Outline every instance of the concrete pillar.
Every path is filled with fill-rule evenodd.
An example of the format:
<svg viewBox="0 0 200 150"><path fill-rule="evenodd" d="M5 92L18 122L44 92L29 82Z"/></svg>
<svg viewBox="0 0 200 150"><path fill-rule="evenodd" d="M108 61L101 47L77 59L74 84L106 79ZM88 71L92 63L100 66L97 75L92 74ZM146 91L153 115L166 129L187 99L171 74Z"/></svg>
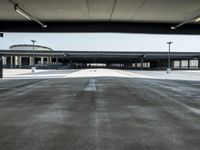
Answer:
<svg viewBox="0 0 200 150"><path fill-rule="evenodd" d="M45 57L43 57L43 63L44 65L47 64L47 58Z"/></svg>
<svg viewBox="0 0 200 150"><path fill-rule="evenodd" d="M15 56L15 60L13 61L15 61L15 65L18 65L18 56Z"/></svg>
<svg viewBox="0 0 200 150"><path fill-rule="evenodd" d="M13 57L11 55L10 60L10 66L12 69L13 65Z"/></svg>
<svg viewBox="0 0 200 150"><path fill-rule="evenodd" d="M49 64L49 57L47 57L47 64Z"/></svg>
<svg viewBox="0 0 200 150"><path fill-rule="evenodd" d="M41 57L41 65L44 65L44 57Z"/></svg>
<svg viewBox="0 0 200 150"><path fill-rule="evenodd" d="M29 60L30 64L28 65L32 66L33 64L33 57L31 56L30 58L29 56Z"/></svg>
<svg viewBox="0 0 200 150"><path fill-rule="evenodd" d="M7 57L2 57L3 63L3 65L6 65L7 59Z"/></svg>
<svg viewBox="0 0 200 150"><path fill-rule="evenodd" d="M49 61L51 65L52 62L52 57L49 57Z"/></svg>
<svg viewBox="0 0 200 150"><path fill-rule="evenodd" d="M3 78L3 63L2 56L0 56L0 78Z"/></svg>
<svg viewBox="0 0 200 150"><path fill-rule="evenodd" d="M188 69L190 69L190 60L188 60Z"/></svg>
<svg viewBox="0 0 200 150"><path fill-rule="evenodd" d="M144 64L144 58L142 56L141 61L141 70L143 70Z"/></svg>
<svg viewBox="0 0 200 150"><path fill-rule="evenodd" d="M18 56L18 64L21 68L21 63L22 61L21 56Z"/></svg>
<svg viewBox="0 0 200 150"><path fill-rule="evenodd" d="M58 56L56 54L56 66L58 63Z"/></svg>
<svg viewBox="0 0 200 150"><path fill-rule="evenodd" d="M180 59L179 64L179 69L183 68L182 67L182 61Z"/></svg>
<svg viewBox="0 0 200 150"><path fill-rule="evenodd" d="M51 61L51 57L47 57L47 64L49 64L53 61Z"/></svg>

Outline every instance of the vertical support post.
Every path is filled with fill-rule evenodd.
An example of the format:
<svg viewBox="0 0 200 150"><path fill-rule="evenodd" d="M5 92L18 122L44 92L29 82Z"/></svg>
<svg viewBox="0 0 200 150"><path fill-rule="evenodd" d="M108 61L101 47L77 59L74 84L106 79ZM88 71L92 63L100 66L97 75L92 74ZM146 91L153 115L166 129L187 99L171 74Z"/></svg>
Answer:
<svg viewBox="0 0 200 150"><path fill-rule="evenodd" d="M179 69L183 68L182 67L182 61L180 59L179 64Z"/></svg>
<svg viewBox="0 0 200 150"><path fill-rule="evenodd" d="M144 64L143 65L144 61L144 56L142 56L141 59L141 70L143 70Z"/></svg>
<svg viewBox="0 0 200 150"><path fill-rule="evenodd" d="M200 69L200 55L198 58L198 69Z"/></svg>
<svg viewBox="0 0 200 150"><path fill-rule="evenodd" d="M30 56L29 59L29 66L32 66L33 64L33 57Z"/></svg>
<svg viewBox="0 0 200 150"><path fill-rule="evenodd" d="M47 62L48 66L50 63L50 59L51 58L47 57Z"/></svg>
<svg viewBox="0 0 200 150"><path fill-rule="evenodd" d="M58 56L56 54L56 65L58 65Z"/></svg>
<svg viewBox="0 0 200 150"><path fill-rule="evenodd" d="M171 53L170 55L171 51L171 46L172 42L167 42L168 46L169 46L168 51L168 64L167 73L170 73L171 71L171 55L170 57Z"/></svg>
<svg viewBox="0 0 200 150"><path fill-rule="evenodd" d="M20 67L21 67L21 56L16 56L16 65Z"/></svg>
<svg viewBox="0 0 200 150"><path fill-rule="evenodd" d="M171 68L171 64L170 51L170 43L169 45L168 58L168 68L170 69Z"/></svg>
<svg viewBox="0 0 200 150"><path fill-rule="evenodd" d="M190 60L188 60L188 69L190 69Z"/></svg>
<svg viewBox="0 0 200 150"><path fill-rule="evenodd" d="M15 56L15 66L18 66L18 56Z"/></svg>
<svg viewBox="0 0 200 150"><path fill-rule="evenodd" d="M3 61L3 65L6 65L7 59L7 57L2 57Z"/></svg>
<svg viewBox="0 0 200 150"><path fill-rule="evenodd" d="M3 59L1 55L0 56L0 78L3 78ZM3 33L0 33L0 37L3 37Z"/></svg>
<svg viewBox="0 0 200 150"><path fill-rule="evenodd" d="M31 40L31 41L33 44L33 61L32 72L34 73L36 71L35 62L35 44L36 40Z"/></svg>
<svg viewBox="0 0 200 150"><path fill-rule="evenodd" d="M0 78L3 78L3 60L1 54L0 57Z"/></svg>
<svg viewBox="0 0 200 150"><path fill-rule="evenodd" d="M44 57L41 57L41 64L43 67L44 63Z"/></svg>
<svg viewBox="0 0 200 150"><path fill-rule="evenodd" d="M14 67L13 66L13 56L11 56L10 59L10 68Z"/></svg>
<svg viewBox="0 0 200 150"><path fill-rule="evenodd" d="M52 61L52 57L49 57L49 62L51 65Z"/></svg>

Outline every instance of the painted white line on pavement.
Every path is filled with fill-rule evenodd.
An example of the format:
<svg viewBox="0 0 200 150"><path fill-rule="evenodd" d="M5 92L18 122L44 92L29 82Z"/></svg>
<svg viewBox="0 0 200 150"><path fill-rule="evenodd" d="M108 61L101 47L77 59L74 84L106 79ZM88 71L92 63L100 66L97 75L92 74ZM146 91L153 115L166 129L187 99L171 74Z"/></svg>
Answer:
<svg viewBox="0 0 200 150"><path fill-rule="evenodd" d="M95 79L91 79L89 83L84 90L85 91L92 91L96 92L96 80Z"/></svg>

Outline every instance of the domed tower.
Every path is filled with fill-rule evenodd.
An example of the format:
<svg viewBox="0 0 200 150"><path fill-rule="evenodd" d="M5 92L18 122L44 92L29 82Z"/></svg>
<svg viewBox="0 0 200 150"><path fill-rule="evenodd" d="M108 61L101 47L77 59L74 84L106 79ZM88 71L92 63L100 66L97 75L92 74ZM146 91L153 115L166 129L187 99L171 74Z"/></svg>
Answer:
<svg viewBox="0 0 200 150"><path fill-rule="evenodd" d="M16 45L13 45L9 47L11 51L26 51L33 54L33 56L12 56L8 58L7 59L7 65L13 67L20 67L27 68L33 65L33 62L35 62L35 65L40 66L42 66L46 64L51 64L52 60L52 58L47 56L34 56L34 53L38 51L54 51L50 48L45 46L35 45L34 44L34 48L32 44L20 44Z"/></svg>

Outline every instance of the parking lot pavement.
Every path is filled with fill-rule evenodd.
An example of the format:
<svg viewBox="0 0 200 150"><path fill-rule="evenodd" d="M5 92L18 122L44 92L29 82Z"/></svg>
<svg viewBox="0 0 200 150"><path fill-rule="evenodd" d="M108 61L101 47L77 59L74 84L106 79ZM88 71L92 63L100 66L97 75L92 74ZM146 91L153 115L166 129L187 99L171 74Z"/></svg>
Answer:
<svg viewBox="0 0 200 150"><path fill-rule="evenodd" d="M93 76L70 78L68 75L67 78L42 79L0 80L0 150L59 150L63 149L72 150L131 150L135 149L140 150L200 150L200 95L199 91L200 87L200 81L168 80L141 78L116 77L108 76L101 77Z"/></svg>

